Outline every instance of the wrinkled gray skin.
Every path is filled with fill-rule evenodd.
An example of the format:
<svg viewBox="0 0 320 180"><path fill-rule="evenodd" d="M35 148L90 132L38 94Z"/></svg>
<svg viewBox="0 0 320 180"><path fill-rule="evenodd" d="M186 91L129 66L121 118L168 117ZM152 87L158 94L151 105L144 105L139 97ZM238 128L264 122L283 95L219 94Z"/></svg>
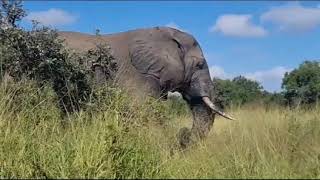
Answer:
<svg viewBox="0 0 320 180"><path fill-rule="evenodd" d="M154 27L156 28L141 29L108 35L103 35L101 39L110 44L115 58L118 59L120 68L117 77L118 84L134 91L138 94L142 91L142 95L148 94L156 98L161 98L166 99L168 91L177 91L182 94L183 98L189 105L194 118L192 129L182 128L179 133L180 145L185 147L199 137L201 139L207 136L213 124L215 115L203 102L201 97L208 97L213 101L210 92L213 86L212 82L210 78L208 66L199 44L192 35L172 28L164 27ZM65 37L67 44L76 49L86 50L86 48L90 48L96 40L94 36L77 34L72 37L70 33L62 32L61 36ZM96 73L101 75L98 67ZM104 79L99 77L96 79Z"/></svg>

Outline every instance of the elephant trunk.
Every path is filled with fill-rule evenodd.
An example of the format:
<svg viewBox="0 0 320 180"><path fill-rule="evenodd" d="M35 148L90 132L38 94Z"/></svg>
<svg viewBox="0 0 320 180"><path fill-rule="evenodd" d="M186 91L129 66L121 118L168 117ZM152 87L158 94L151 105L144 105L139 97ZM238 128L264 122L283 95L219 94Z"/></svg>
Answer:
<svg viewBox="0 0 320 180"><path fill-rule="evenodd" d="M191 110L193 118L193 122L191 130L187 128L183 128L179 131L178 136L178 140L180 145L183 149L197 141L206 137L210 131L213 125L215 117L215 113L205 104L201 97L191 100L193 101L189 103L189 106Z"/></svg>
<svg viewBox="0 0 320 180"><path fill-rule="evenodd" d="M193 118L193 122L191 130L187 128L182 128L178 134L178 140L180 145L183 149L197 141L206 137L210 131L213 125L215 117L215 112L204 102L203 98L208 99L212 98L210 91L214 88L209 75L205 71L201 72L197 71L199 72L194 73L189 86L182 94L184 99L188 102Z"/></svg>
<svg viewBox="0 0 320 180"><path fill-rule="evenodd" d="M182 94L184 98L188 103L192 112L193 118L193 124L191 130L185 128L181 129L178 135L179 142L181 147L184 148L195 141L202 139L207 136L214 123L215 115L216 114L220 115L231 120L235 119L227 115L223 112L217 109L215 105L212 102L212 96L213 84L210 77L209 72L207 68L206 68L195 72L194 72L192 77L190 83L189 87L184 90Z"/></svg>
<svg viewBox="0 0 320 180"><path fill-rule="evenodd" d="M209 132L212 127L215 118L215 114L203 103L199 104L195 104L190 106L192 113L193 117L193 121L192 130L191 128L192 135L195 135L195 138L199 138L201 139L207 136Z"/></svg>

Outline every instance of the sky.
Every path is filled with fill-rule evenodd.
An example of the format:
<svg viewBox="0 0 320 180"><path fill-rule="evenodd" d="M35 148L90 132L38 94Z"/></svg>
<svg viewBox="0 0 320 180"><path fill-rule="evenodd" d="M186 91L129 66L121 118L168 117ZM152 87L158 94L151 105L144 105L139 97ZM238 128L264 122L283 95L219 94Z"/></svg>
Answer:
<svg viewBox="0 0 320 180"><path fill-rule="evenodd" d="M36 20L45 25L64 31L74 31L94 34L97 28L101 34L107 34L121 32L134 29L161 26L173 27L191 34L196 38L200 45L210 68L211 77L218 77L224 79L231 79L237 76L242 75L250 79L258 81L269 92L281 91L281 84L284 74L296 68L305 60L320 60L320 1L314 1L25 1L24 6L28 13L21 23L23 27L30 28L32 20Z"/></svg>

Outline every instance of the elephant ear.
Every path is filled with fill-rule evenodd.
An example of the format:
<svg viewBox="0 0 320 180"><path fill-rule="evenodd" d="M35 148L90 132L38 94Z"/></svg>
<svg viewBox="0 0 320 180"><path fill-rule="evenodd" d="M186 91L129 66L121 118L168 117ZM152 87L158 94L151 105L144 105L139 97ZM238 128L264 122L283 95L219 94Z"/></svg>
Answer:
<svg viewBox="0 0 320 180"><path fill-rule="evenodd" d="M183 76L184 67L182 63L182 52L177 41L164 39L162 40L157 40L151 37L137 38L133 39L133 40L129 45L129 52L132 64L140 73L153 76L160 80L160 84L162 85L168 81L173 81L178 79L179 75ZM172 78L175 77L175 79Z"/></svg>

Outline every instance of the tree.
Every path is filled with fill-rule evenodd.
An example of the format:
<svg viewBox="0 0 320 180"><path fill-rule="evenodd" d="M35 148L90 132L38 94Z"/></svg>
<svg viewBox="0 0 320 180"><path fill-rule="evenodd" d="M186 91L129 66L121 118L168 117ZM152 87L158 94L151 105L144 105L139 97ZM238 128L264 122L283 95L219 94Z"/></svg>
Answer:
<svg viewBox="0 0 320 180"><path fill-rule="evenodd" d="M1 0L0 5L1 5L0 14L0 26L5 29L11 27L17 27L16 22L20 21L23 18L27 15L25 10L23 9L22 0L11 1L9 0Z"/></svg>
<svg viewBox="0 0 320 180"><path fill-rule="evenodd" d="M0 80L4 74L10 75L15 81L19 81L23 79L35 80L41 89L45 84L50 84L59 99L59 105L63 112L71 112L76 111L85 106L91 97L93 89L91 81L93 74L91 68L82 64L83 61L94 61L90 64L100 65L110 80L117 70L117 66L112 55L107 45L100 45L95 49L91 49L85 54L72 54L64 45L63 40L59 39L58 31L40 25L34 21L33 27L29 32L15 25L26 15L22 7L21 1L12 1L2 0L0 8L1 19L0 34Z"/></svg>
<svg viewBox="0 0 320 180"><path fill-rule="evenodd" d="M222 107L228 106L233 104L236 105L241 105L259 100L262 96L262 92L263 88L262 87L258 82L248 79L243 76L238 76L231 80L223 80L215 78L213 79L216 104Z"/></svg>
<svg viewBox="0 0 320 180"><path fill-rule="evenodd" d="M291 106L296 106L302 104L313 104L317 102L320 97L320 66L319 61L304 61L300 66L289 73L286 73L283 79L282 85L287 103Z"/></svg>
<svg viewBox="0 0 320 180"><path fill-rule="evenodd" d="M231 80L224 80L217 78L213 78L214 90L213 89L214 97L214 103L223 110L226 106L230 106L231 103L233 98L234 90L235 86L232 82Z"/></svg>
<svg viewBox="0 0 320 180"><path fill-rule="evenodd" d="M235 77L232 81L235 85L235 94L234 92L235 97L235 101L237 104L241 104L241 105L246 103L255 101L257 98L261 98L262 94L262 86L257 82L246 78L242 76L237 76L239 77Z"/></svg>

